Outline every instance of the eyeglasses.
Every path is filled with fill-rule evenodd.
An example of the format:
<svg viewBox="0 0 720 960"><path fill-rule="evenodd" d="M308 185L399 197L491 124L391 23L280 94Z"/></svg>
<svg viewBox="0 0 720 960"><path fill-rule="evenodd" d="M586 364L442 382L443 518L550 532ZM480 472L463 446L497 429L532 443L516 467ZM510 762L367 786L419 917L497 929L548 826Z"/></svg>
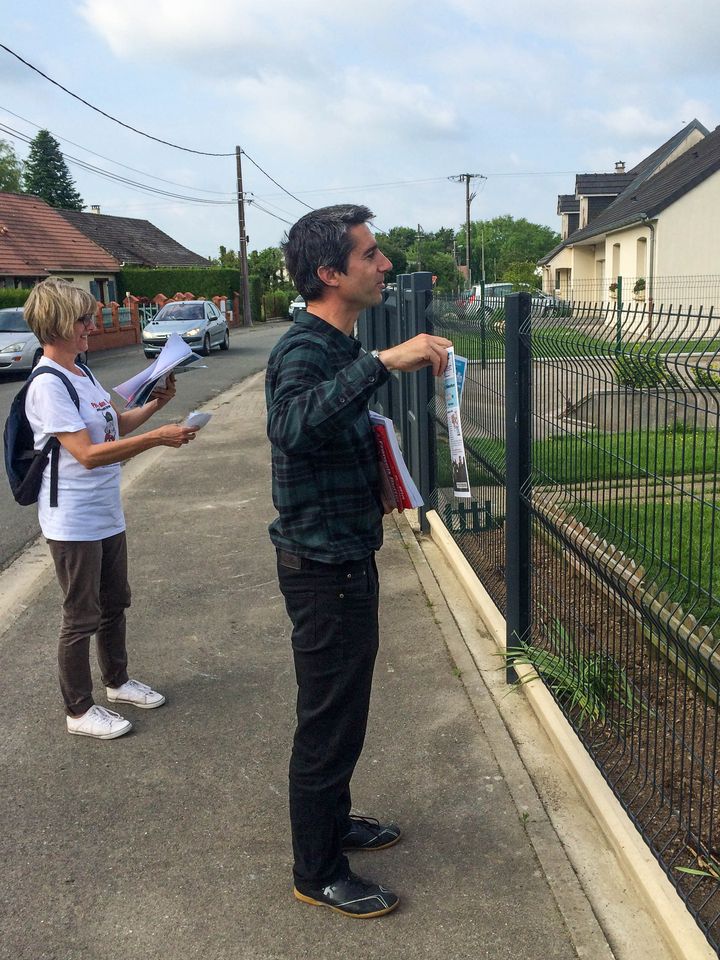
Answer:
<svg viewBox="0 0 720 960"><path fill-rule="evenodd" d="M90 315L84 315L77 319L76 323L82 323L86 329L90 329L94 328L95 324L95 320L94 316Z"/></svg>

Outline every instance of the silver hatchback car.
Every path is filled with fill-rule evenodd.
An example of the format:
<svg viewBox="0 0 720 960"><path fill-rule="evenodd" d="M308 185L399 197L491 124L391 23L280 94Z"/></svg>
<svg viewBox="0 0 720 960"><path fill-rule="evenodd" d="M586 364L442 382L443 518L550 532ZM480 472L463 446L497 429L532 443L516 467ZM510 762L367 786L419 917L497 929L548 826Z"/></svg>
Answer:
<svg viewBox="0 0 720 960"><path fill-rule="evenodd" d="M158 355L172 333L177 333L196 352L208 357L212 348L216 346L225 351L229 349L229 330L225 317L211 301L201 300L188 300L167 302L152 320L147 323L142 333L143 349L146 357L151 358Z"/></svg>
<svg viewBox="0 0 720 960"><path fill-rule="evenodd" d="M0 309L0 373L29 372L33 369L43 354L43 347L29 327L24 317L23 308L18 307ZM87 353L83 353L77 358L87 364Z"/></svg>

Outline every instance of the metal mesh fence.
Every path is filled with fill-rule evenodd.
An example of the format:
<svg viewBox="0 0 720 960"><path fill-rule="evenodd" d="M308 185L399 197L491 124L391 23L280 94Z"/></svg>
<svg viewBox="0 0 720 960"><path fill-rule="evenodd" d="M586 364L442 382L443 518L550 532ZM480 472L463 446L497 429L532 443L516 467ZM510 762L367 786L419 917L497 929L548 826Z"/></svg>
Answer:
<svg viewBox="0 0 720 960"><path fill-rule="evenodd" d="M530 472L520 494L531 513L531 622L525 635L518 638L518 654L534 666L716 950L720 942L720 876L718 718L720 671L720 542L718 538L718 448L720 444L720 348L713 296L720 302L720 278L707 278L697 300L671 300L674 278L654 279L653 299L624 300L533 297L519 335L531 356ZM461 416L474 499L467 505L453 497L442 392L438 391L431 406L437 456L437 471L433 503L499 609L507 616L506 541L514 532L506 529L506 353L504 311L499 304L436 298L432 306L433 330L452 339L457 352L469 359Z"/></svg>

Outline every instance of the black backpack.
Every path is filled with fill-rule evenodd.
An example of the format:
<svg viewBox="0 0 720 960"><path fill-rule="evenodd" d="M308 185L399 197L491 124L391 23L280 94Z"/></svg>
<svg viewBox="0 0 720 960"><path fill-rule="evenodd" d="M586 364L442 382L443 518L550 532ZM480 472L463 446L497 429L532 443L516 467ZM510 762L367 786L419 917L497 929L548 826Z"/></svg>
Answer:
<svg viewBox="0 0 720 960"><path fill-rule="evenodd" d="M38 376L48 373L55 375L63 381L75 406L79 411L79 398L74 386L65 374L53 367L42 366L34 370L13 400L4 428L4 450L5 468L14 498L21 505L25 506L38 502L43 473L49 459L51 464L50 507L57 507L58 483L58 465L60 444L56 437L51 437L40 451L34 450L34 436L25 411L25 399L30 383ZM78 365L94 384L94 378L87 367L79 363Z"/></svg>

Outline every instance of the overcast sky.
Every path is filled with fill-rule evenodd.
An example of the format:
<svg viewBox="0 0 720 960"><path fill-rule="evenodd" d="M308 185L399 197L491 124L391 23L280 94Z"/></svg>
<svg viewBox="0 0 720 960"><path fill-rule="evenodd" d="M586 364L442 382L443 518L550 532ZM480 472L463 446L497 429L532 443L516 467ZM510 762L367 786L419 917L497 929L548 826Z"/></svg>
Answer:
<svg viewBox="0 0 720 960"><path fill-rule="evenodd" d="M251 203L245 212L251 250L278 244L287 226L309 208L347 201L366 202L375 212L377 226L460 227L465 215L464 186L447 178L465 172L487 176L474 184L473 219L486 219L507 213L558 228L556 194L573 192L576 172L612 171L616 160L634 164L695 117L712 130L720 121L720 4L715 0L606 0L602 5L563 0L544 5L526 0L365 0L357 5L305 0L0 0L3 28L0 41L62 85L127 124L175 144L212 153L232 154L236 144L242 146L244 187L264 210ZM45 127L59 140L85 204L99 204L103 213L146 218L204 257L216 255L219 245L238 248L235 157L199 156L150 141L97 114L0 50L0 123L30 137ZM69 156L162 190L221 202L209 206L142 192L76 166ZM28 145L0 131L24 159ZM297 200L287 195L252 164L251 158Z"/></svg>

